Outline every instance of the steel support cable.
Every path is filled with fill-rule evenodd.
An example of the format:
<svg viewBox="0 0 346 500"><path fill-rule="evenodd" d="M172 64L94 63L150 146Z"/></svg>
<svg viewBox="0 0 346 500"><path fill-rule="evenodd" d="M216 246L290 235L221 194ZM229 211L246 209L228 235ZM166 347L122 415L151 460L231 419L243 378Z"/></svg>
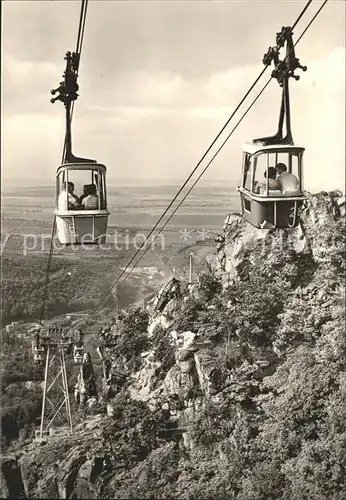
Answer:
<svg viewBox="0 0 346 500"><path fill-rule="evenodd" d="M175 195L172 200L166 208L161 216L150 231L145 240L140 247L135 253L128 263L123 271L119 275L115 284L111 286L105 296L109 296L118 281L126 271L132 263L138 254L143 248L146 244L151 236L167 213L186 186L203 161L217 141L224 131L229 124L229 123L241 106L263 75L266 70L267 70L268 66L267 65L261 72L242 99L224 125L211 144L205 152L181 187ZM90 314L92 315L98 310L99 306Z"/></svg>
<svg viewBox="0 0 346 500"><path fill-rule="evenodd" d="M271 79L270 78L246 110L233 128L224 141L210 160L180 201L163 226L159 230L157 234L153 237L152 243L153 243L173 217L193 189L197 184L216 157L220 152L238 127L244 118L259 98L270 83ZM124 283L133 270L139 262L145 255L148 251L150 247L148 246L138 260L134 264L132 268L118 286L120 288Z"/></svg>
<svg viewBox="0 0 346 500"><path fill-rule="evenodd" d="M81 5L81 9L79 21L78 31L76 47L76 53L79 54L81 50L81 48L83 41L85 23L86 17L86 13L88 0L82 0Z"/></svg>
<svg viewBox="0 0 346 500"><path fill-rule="evenodd" d="M231 120L234 116L241 106L263 75L266 70L267 70L268 66L266 66L261 72L242 99L217 135L196 165L188 177L175 195L172 200L166 208L161 216L150 231L145 240L140 247L135 253L117 279L116 283L112 285L106 294L107 298L111 294L116 284L127 270L148 241L150 237L156 229L167 213L193 176L203 161L217 141L224 131L229 124ZM99 306L91 313L92 315L98 310Z"/></svg>
<svg viewBox="0 0 346 500"><path fill-rule="evenodd" d="M255 81L238 105L223 127L197 164L191 173L165 210L160 218L151 230L143 243L130 260L126 267L122 271L114 283L107 292L104 298L98 306L92 311L88 317L81 321L82 324L89 319L93 314L100 310L107 301L110 295L131 264L147 243L150 237L187 184L205 158L219 138L233 117L262 76L266 70L268 66L265 67ZM160 229L152 241L152 244L157 237L163 230L191 191L201 177L232 134L243 118L242 117L220 148L210 161L196 182L181 201L169 218ZM294 23L292 29L296 26L313 0L308 0L308 1L304 8ZM136 262L132 269L121 283L121 285L125 282L127 278L131 273L136 264L140 261L149 249L149 246ZM244 115L248 112L268 85L272 78L269 80ZM310 26L311 22L307 25ZM307 30L307 27L304 32Z"/></svg>
<svg viewBox="0 0 346 500"><path fill-rule="evenodd" d="M255 83L244 97L224 126L212 144L208 149L183 185L180 189L155 225L150 232L143 243L117 278L97 307L91 311L87 318L81 321L79 324L83 323L89 319L93 314L100 310L107 301L110 295L120 280L136 257L141 251L148 241L150 236L155 230L167 212L198 168L200 164L213 146L245 99L254 87ZM242 120L258 99L262 94L272 79L271 77L243 115L221 146L217 151L190 189L180 202L169 218L160 229L153 239L152 244L169 222L194 187L231 136ZM295 46L305 33L324 6L328 0L325 0L324 3L307 26L295 44ZM135 267L148 251L149 246L137 260L135 264L120 284L121 287ZM313 0L309 0L293 25L292 31L306 11ZM257 82L268 67L266 66L256 81Z"/></svg>
<svg viewBox="0 0 346 500"><path fill-rule="evenodd" d="M168 219L151 241L152 244L161 233L180 207L192 190L196 185L204 174L210 165L219 153L244 118L267 87L273 78L271 77L264 86L241 117L237 123L219 148L190 188L184 196ZM83 322L92 316L92 314L104 306L113 290L118 284L121 278L125 273L130 264L124 269L110 289L108 291L104 298L99 305ZM306 27L294 45L297 45L308 29L319 14L328 1L329 0L325 0ZM118 286L121 287L136 266L148 251L150 247L147 247L142 254L136 261L134 265ZM131 263L148 241L148 236L146 240L133 257L130 262ZM307 5L304 10L304 12L306 11ZM294 24L296 27L297 21ZM302 14L299 17L300 20Z"/></svg>
<svg viewBox="0 0 346 500"><path fill-rule="evenodd" d="M244 102L263 75L267 69L269 65L266 65L261 72L244 96L224 125L200 159L190 174L164 211L160 218L156 223L147 236L146 239L140 247L136 252L126 267L123 271L124 274L127 268L129 267L135 258L148 241L150 237L174 203L192 177L215 144L229 124L232 119ZM312 0L308 0L305 6L301 12L293 25L292 30L297 24L308 8L312 2Z"/></svg>
<svg viewBox="0 0 346 500"><path fill-rule="evenodd" d="M199 167L205 158L217 141L229 124L231 120L239 109L248 96L261 78L268 67L266 65L250 88L226 122L211 144L205 152L195 167L176 194L152 229L150 231L145 240L140 247L135 253L125 268L120 274L116 282L108 291L106 295L108 297L117 283L125 273L136 257L146 244L151 236L167 213L192 177ZM299 21L306 11L309 6L312 2L312 0L308 0L308 1L304 8L293 25L292 29L296 26ZM98 308L92 312L98 311L99 306Z"/></svg>
<svg viewBox="0 0 346 500"><path fill-rule="evenodd" d="M192 177L215 144L229 124L231 120L259 81L268 67L267 65L261 72L239 103L220 131L214 139L211 144L207 149L190 174L164 211L160 218L156 223L147 236L146 240L138 250L129 263L127 267L131 264L137 254L142 248L146 243L151 235L155 230L174 203Z"/></svg>
<svg viewBox="0 0 346 500"><path fill-rule="evenodd" d="M46 271L45 281L43 289L43 298L42 303L39 320L39 324L42 324L43 319L45 311L45 307L47 298L47 292L49 281L50 269L53 256L54 248L54 237L56 229L56 216L54 216L51 238L50 248Z"/></svg>
<svg viewBox="0 0 346 500"><path fill-rule="evenodd" d="M84 38L84 34L86 21L86 17L88 4L88 0L82 0L82 8L83 10L83 5L84 3L84 8L83 17L80 36L79 43L77 40L77 47L76 51L79 55L79 57L77 75L78 77L79 71L80 58L81 56ZM72 104L71 112L70 123L72 123L75 101L73 101ZM81 12L81 16L82 18L82 14Z"/></svg>
<svg viewBox="0 0 346 500"><path fill-rule="evenodd" d="M45 307L47 298L47 292L49 281L50 269L53 257L54 249L54 239L56 228L56 217L54 216L51 238L50 248L46 271L45 282L43 289L43 299L39 319L39 323L42 324L43 319L45 311ZM79 64L82 47L83 43L87 9L88 4L88 0L82 0L81 8L78 31L76 49L76 53L79 54L78 68L79 70ZM66 148L66 139L64 142L62 157L62 164L65 160ZM72 121L74 107L74 103L73 101L71 111L70 124ZM78 69L77 71L77 77L78 75Z"/></svg>
<svg viewBox="0 0 346 500"><path fill-rule="evenodd" d="M244 118L248 113L259 98L263 93L273 78L272 76L266 83L249 106L216 152L203 170L186 193L163 226L160 229L153 239L152 242L158 237L186 199L192 190L197 184L216 157L220 152L238 127ZM295 43L294 46L296 46L319 14L328 1L329 0L325 0L321 6L308 24ZM124 283L133 270L148 251L150 247L147 247L144 252L136 262L132 268L118 286L121 287Z"/></svg>
<svg viewBox="0 0 346 500"><path fill-rule="evenodd" d="M293 30L299 22L302 17L305 13L308 8L312 2L312 0L309 0L296 20L293 25L291 29L293 32Z"/></svg>
<svg viewBox="0 0 346 500"><path fill-rule="evenodd" d="M153 243L173 217L192 190L196 185L204 174L210 165L223 148L240 124L244 118L248 113L259 98L263 93L273 78L272 76L266 83L236 124L214 155L192 185L184 196L168 219L165 223L160 229L153 239ZM321 6L310 21L297 40L293 46L296 46L309 28L326 4L329 0L325 0ZM142 256L136 261L133 267L129 272L125 278L118 286L121 287L141 259L146 254L149 249L149 246L144 252Z"/></svg>
<svg viewBox="0 0 346 500"><path fill-rule="evenodd" d="M81 0L81 8L80 12L78 29L76 47L76 51L74 52L78 53L79 51L80 40L81 34L82 24L83 20L84 6L85 0Z"/></svg>
<svg viewBox="0 0 346 500"><path fill-rule="evenodd" d="M78 54L78 59L77 78L79 73L79 66L82 49L84 38L84 33L86 21L86 17L88 4L88 0L82 0L78 31L77 37L76 48L76 54ZM66 139L64 143L61 163L65 163L66 145ZM74 108L75 101L73 101L71 106L70 123L72 123Z"/></svg>
<svg viewBox="0 0 346 500"><path fill-rule="evenodd" d="M328 1L329 0L324 0L323 4L320 7L310 21L301 34L295 43L294 46L296 46L309 28L314 21L317 17Z"/></svg>

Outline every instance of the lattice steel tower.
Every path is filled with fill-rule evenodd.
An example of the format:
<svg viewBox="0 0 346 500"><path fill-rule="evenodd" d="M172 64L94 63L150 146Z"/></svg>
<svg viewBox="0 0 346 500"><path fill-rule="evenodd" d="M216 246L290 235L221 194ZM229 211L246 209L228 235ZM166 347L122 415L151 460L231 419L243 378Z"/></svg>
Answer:
<svg viewBox="0 0 346 500"><path fill-rule="evenodd" d="M62 339L56 340L50 339L46 342L44 342L46 354L45 370L41 419L40 429L38 432L40 438L50 433L54 422L59 421L69 433L73 433L73 427L66 369L66 355L71 352L73 344L71 339Z"/></svg>

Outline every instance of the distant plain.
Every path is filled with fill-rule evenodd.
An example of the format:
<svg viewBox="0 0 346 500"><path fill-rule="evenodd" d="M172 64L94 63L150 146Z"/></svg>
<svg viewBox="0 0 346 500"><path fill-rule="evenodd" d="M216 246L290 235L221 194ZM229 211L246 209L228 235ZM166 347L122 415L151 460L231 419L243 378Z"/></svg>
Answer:
<svg viewBox="0 0 346 500"><path fill-rule="evenodd" d="M147 235L180 188L179 184L125 181L108 183L108 206L110 213L108 229L108 241L113 242L116 233L118 247L110 243L107 248L93 247L64 247L55 245L46 299L45 318L52 318L63 313L87 310L99 303L135 254L134 236ZM152 297L159 287L173 276L188 279L189 254L194 252L194 278L206 268L205 256L215 252L215 235L221 232L226 214L240 210L236 188L224 182L205 182L193 189L163 232L163 241L160 237L139 262L134 261L135 267L121 288L113 291L106 305L111 308L132 306L143 299ZM2 324L21 319L27 321L36 320L41 311L54 212L54 187L22 180L14 185L3 185L2 198L1 242L3 299L2 306ZM144 239L138 238L137 250ZM168 213L170 215L177 205L175 203ZM167 220L165 217L158 228Z"/></svg>
<svg viewBox="0 0 346 500"><path fill-rule="evenodd" d="M154 225L179 189L181 185L175 184L148 185L121 181L117 184L113 183L108 185L109 227L149 229ZM54 200L54 186L18 186L5 184L2 191L2 234L24 234L46 232L50 231L53 218ZM221 230L225 215L231 211L239 210L239 203L235 186L229 185L225 182L209 182L196 186L192 191L169 223L170 229L179 229L183 228ZM180 195L179 200L186 194L186 190ZM169 213L175 208L175 203Z"/></svg>

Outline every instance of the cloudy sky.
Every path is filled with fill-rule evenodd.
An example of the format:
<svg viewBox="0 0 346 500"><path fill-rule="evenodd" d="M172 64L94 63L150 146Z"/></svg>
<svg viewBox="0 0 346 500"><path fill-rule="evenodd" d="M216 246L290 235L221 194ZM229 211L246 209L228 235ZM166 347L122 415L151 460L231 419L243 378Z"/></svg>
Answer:
<svg viewBox="0 0 346 500"><path fill-rule="evenodd" d="M79 81L80 96L76 104L73 126L75 155L93 158L107 165L110 178L185 179L263 67L261 61L269 46L275 44L275 34L283 26L293 23L306 2L289 0L199 1L94 1L89 2ZM64 67L64 52L75 48L80 7L80 1L25 1L5 0L2 4L2 117L3 121L2 148L2 175L4 183L32 177L42 184L53 183L55 170L60 160L64 133L64 109L61 103L50 104L50 90L59 83ZM296 143L305 146L306 188L313 190L344 187L345 126L345 1L330 0L297 47L297 55L308 68L299 82L291 81L293 137ZM206 179L225 179L233 183L238 181L242 142L276 131L281 89L274 80L207 172ZM295 31L296 39L322 2L315 0ZM253 96L257 93L270 75L269 69Z"/></svg>

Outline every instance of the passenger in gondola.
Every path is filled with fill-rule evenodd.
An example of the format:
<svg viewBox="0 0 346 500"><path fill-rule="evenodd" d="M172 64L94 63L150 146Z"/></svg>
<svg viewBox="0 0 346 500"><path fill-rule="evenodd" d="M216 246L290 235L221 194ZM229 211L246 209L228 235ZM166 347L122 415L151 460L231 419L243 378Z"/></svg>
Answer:
<svg viewBox="0 0 346 500"><path fill-rule="evenodd" d="M76 194L75 196L74 189L74 185L72 182L68 182L67 185L67 189L68 193L66 198L66 184L64 185L62 190L58 198L58 209L62 211L70 210L74 210L80 208L80 200Z"/></svg>
<svg viewBox="0 0 346 500"><path fill-rule="evenodd" d="M299 189L299 182L297 178L294 174L287 172L287 166L283 163L279 163L276 165L277 179L280 183L280 187L283 194L287 194L291 193L296 194Z"/></svg>
<svg viewBox="0 0 346 500"><path fill-rule="evenodd" d="M83 192L81 196L80 195L80 199L81 205L84 198L86 198L89 194L89 185L84 185L83 188Z"/></svg>
<svg viewBox="0 0 346 500"><path fill-rule="evenodd" d="M269 167L268 170L268 186L269 190L280 190L281 186L280 182L276 177L277 173L275 168L273 167ZM258 182L255 189L256 189L256 193L263 194L266 188L267 184L266 178L267 174L266 170L264 173L265 180L261 182Z"/></svg>
<svg viewBox="0 0 346 500"><path fill-rule="evenodd" d="M89 186L88 184L87 195L83 199L81 204L84 209L89 210L97 210L99 207L99 199L96 193L96 185L94 184L90 184Z"/></svg>

